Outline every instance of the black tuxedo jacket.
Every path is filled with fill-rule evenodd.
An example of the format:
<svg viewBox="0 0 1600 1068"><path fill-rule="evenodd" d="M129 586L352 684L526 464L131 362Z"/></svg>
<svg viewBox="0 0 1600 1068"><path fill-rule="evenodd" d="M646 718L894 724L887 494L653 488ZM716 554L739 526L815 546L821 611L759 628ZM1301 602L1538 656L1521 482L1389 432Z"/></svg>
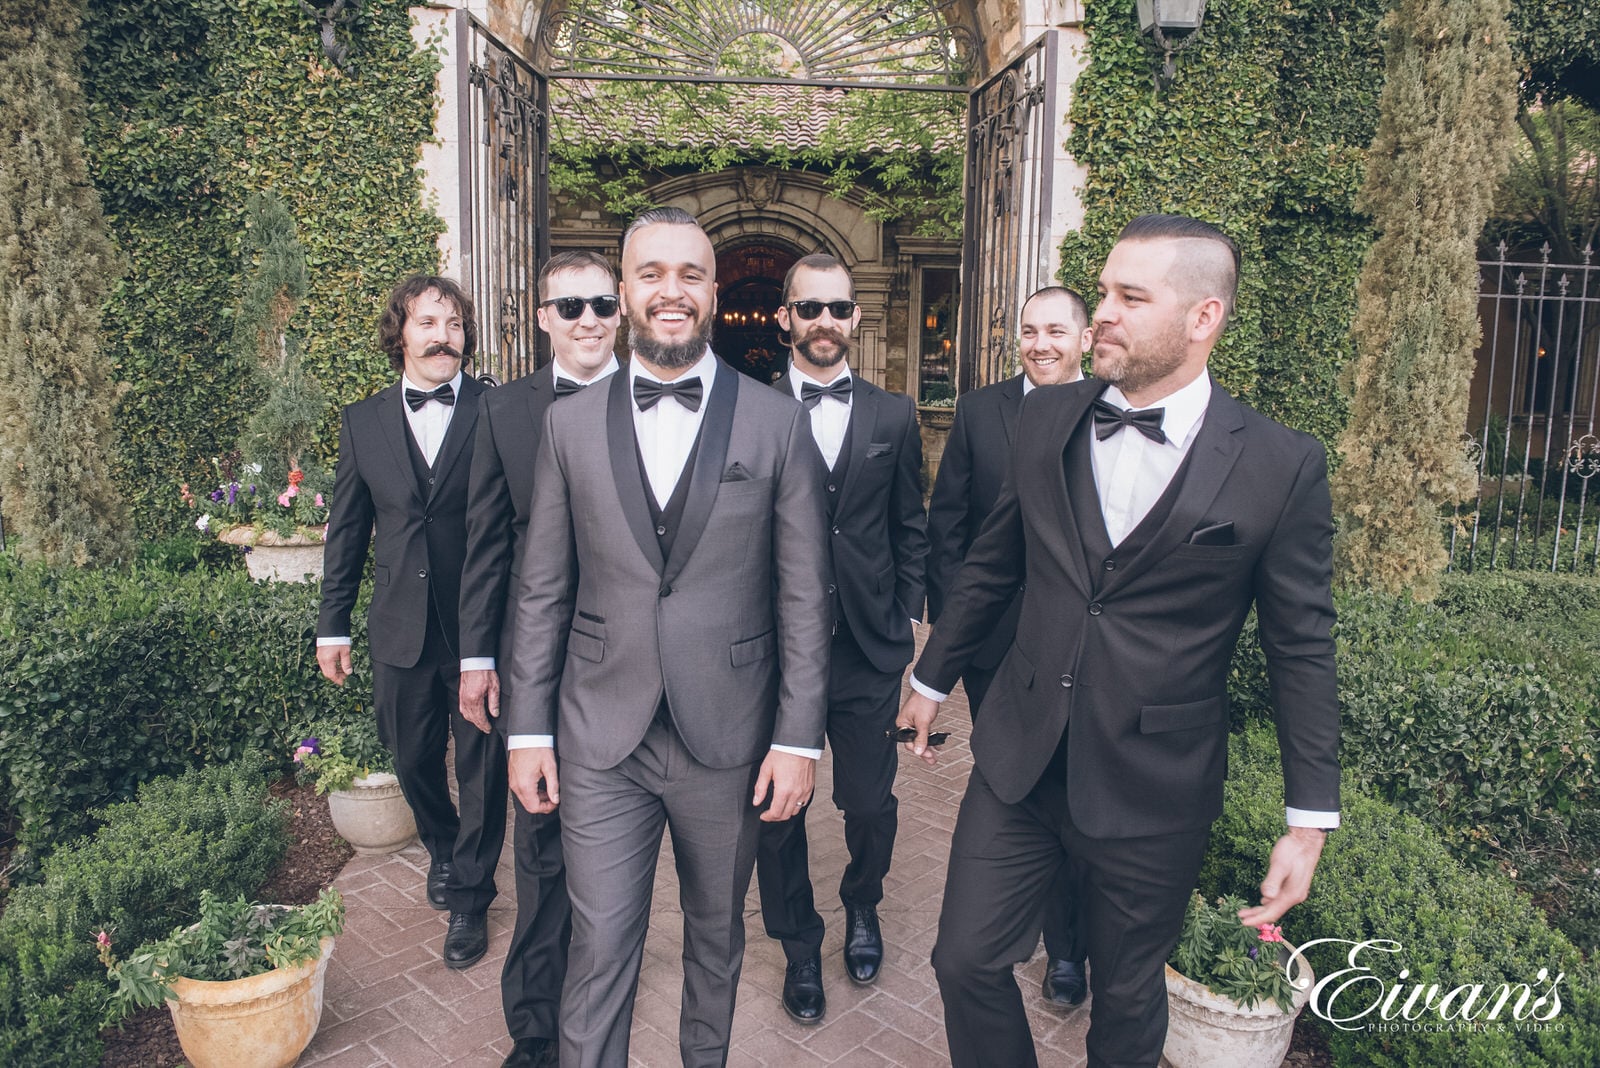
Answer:
<svg viewBox="0 0 1600 1068"><path fill-rule="evenodd" d="M852 373L852 396L843 483L839 488L829 540L840 609L860 649L878 671L899 674L910 661L915 648L911 618L922 618L928 549L927 524L921 493L921 442L914 402L907 396L886 391ZM787 396L794 396L789 374L774 384Z"/></svg>
<svg viewBox="0 0 1600 1068"><path fill-rule="evenodd" d="M941 459L928 511L928 531L931 545L928 566L928 622L937 624L959 569L1000 494L1010 460L1016 426L1024 396L1023 377L1019 375L963 395L956 406L952 428ZM1015 635L1021 602L1016 596L999 623L971 660L974 666L993 671L1008 650Z"/></svg>
<svg viewBox="0 0 1600 1068"><path fill-rule="evenodd" d="M534 489L534 466L546 411L555 398L553 363L486 393L480 405L466 519L467 549L462 581L460 640L462 657L495 657L502 674L509 665L512 648L512 627L508 625L507 599L516 588Z"/></svg>
<svg viewBox="0 0 1600 1068"><path fill-rule="evenodd" d="M1312 811L1338 809L1338 712L1331 627L1331 512L1324 450L1313 438L1270 421L1215 388L1167 518L1137 554L1091 575L1078 529L1080 519L1102 523L1098 500L1070 500L1065 466L1068 443L1105 383L1089 381L1037 389L1020 414L1010 476L959 577L915 671L924 684L949 692L1025 577L1020 626L977 719L971 743L976 761L1001 801L1017 803L1033 789L1065 734L1068 800L1074 823L1092 838L1137 837L1204 829L1221 813L1228 727L1226 683L1232 650L1251 605L1257 609L1283 759L1286 804ZM1195 531L1232 523L1231 543L1190 542ZM1072 447L1088 448L1088 427Z"/></svg>
<svg viewBox="0 0 1600 1068"><path fill-rule="evenodd" d="M452 652L459 650L457 621L466 537L467 492L480 399L485 387L464 373L449 427L433 466L430 485L419 486L410 452L413 447L399 382L343 409L339 456L325 550L324 576L317 632L319 636L346 636L370 544L374 560L374 588L369 614L369 649L375 661L403 668L415 667L422 653L430 600Z"/></svg>

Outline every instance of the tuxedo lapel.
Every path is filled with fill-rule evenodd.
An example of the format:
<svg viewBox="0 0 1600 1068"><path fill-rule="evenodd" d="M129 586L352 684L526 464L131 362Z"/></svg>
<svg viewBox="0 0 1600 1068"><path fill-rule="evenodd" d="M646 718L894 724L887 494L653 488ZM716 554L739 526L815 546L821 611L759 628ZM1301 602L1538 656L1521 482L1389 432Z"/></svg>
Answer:
<svg viewBox="0 0 1600 1068"><path fill-rule="evenodd" d="M1053 474L1046 491L1052 496L1058 520L1056 535L1062 545L1069 577L1083 595L1089 597L1093 593L1081 539L1078 535L1078 510L1092 510L1086 517L1087 521L1103 523L1098 500L1074 501L1068 491L1067 448L1069 441L1088 411L1092 402L1103 392L1105 386L1090 390L1072 390L1066 394L1066 400L1061 406L1045 447L1051 460L1047 469Z"/></svg>
<svg viewBox="0 0 1600 1068"><path fill-rule="evenodd" d="M1002 402L999 407L1006 449L1010 449L1015 440L1016 424L1024 394L1022 376L1018 375L1008 380L1002 388Z"/></svg>
<svg viewBox="0 0 1600 1068"><path fill-rule="evenodd" d="M850 447L850 454L844 482L839 495L841 509L849 497L865 465L867 449L876 436L876 428L880 405L876 392L858 376L852 375L852 399L846 436Z"/></svg>
<svg viewBox="0 0 1600 1068"><path fill-rule="evenodd" d="M527 389L526 403L528 422L536 434L540 431L545 410L553 399L554 365L552 362L531 375L531 388ZM529 457L530 465L533 457Z"/></svg>
<svg viewBox="0 0 1600 1068"><path fill-rule="evenodd" d="M682 570L706 527L720 484L724 468L741 376L719 358L707 409L703 417L695 463L678 535L673 542L671 559L666 564L663 581L669 585Z"/></svg>
<svg viewBox="0 0 1600 1068"><path fill-rule="evenodd" d="M466 442L470 441L475 431L478 412L478 406L483 388L479 383L463 375L461 391L457 397L445 436L433 465L434 474L429 499L436 495L464 449Z"/></svg>
<svg viewBox="0 0 1600 1068"><path fill-rule="evenodd" d="M410 450L410 430L401 398L401 386L397 383L379 392L376 396L379 402L377 413L378 424L391 451L396 471L420 503L426 504L413 472Z"/></svg>
<svg viewBox="0 0 1600 1068"><path fill-rule="evenodd" d="M640 549L658 575L663 572L665 564L654 530L638 463L629 374L620 372L613 374L607 401L607 445L614 484L630 530Z"/></svg>

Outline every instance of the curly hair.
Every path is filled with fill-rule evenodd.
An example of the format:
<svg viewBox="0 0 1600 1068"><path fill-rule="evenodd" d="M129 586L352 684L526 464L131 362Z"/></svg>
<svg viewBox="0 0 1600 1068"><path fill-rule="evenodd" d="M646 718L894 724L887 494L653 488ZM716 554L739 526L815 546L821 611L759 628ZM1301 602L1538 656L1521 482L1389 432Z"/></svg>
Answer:
<svg viewBox="0 0 1600 1068"><path fill-rule="evenodd" d="M456 281L445 277L432 275L416 275L404 279L391 291L379 321L379 347L388 356L392 369L398 373L405 369L403 331L412 305L418 297L431 292L437 293L440 299L452 305L463 321L464 339L462 356L469 363L476 349L478 333L473 299Z"/></svg>

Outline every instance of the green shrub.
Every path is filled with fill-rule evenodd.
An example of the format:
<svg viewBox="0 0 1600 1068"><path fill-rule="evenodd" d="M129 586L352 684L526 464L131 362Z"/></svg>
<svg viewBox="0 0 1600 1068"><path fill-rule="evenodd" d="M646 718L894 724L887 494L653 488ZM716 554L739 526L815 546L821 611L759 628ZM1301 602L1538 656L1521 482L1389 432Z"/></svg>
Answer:
<svg viewBox="0 0 1600 1068"><path fill-rule="evenodd" d="M1600 977L1563 935L1551 929L1541 912L1505 876L1468 870L1421 821L1365 795L1347 776L1340 829L1329 835L1308 900L1291 910L1282 922L1287 939L1299 945L1320 938L1351 940L1390 939L1403 947L1398 954L1368 953L1359 959L1389 983L1438 983L1442 992L1462 984L1482 984L1492 992L1502 983L1528 983L1538 995L1549 991L1548 983L1535 980L1540 969L1567 977L1558 986L1562 1004L1556 1031L1498 1030L1491 1024L1487 1031L1380 1033L1323 1026L1335 1064L1389 1066L1553 1066L1600 1063ZM1256 901L1270 850L1283 828L1282 782L1276 742L1270 730L1255 729L1233 739L1223 817L1213 826L1211 845L1199 887L1203 894L1235 893ZM1307 952L1319 977L1344 967L1348 947L1322 945ZM1370 984L1360 984L1335 1004L1335 1014L1349 1016L1378 998ZM1410 969L1407 979L1397 979L1400 968Z"/></svg>
<svg viewBox="0 0 1600 1068"><path fill-rule="evenodd" d="M255 892L280 862L288 845L288 814L281 802L266 803L261 760L247 760L198 770L143 785L136 800L111 806L96 815L104 823L95 834L61 849L43 861L40 882L13 889L0 923L0 1065L98 1065L100 1049L97 1033L106 1020L111 990L93 946L97 931L109 930L115 945L130 947L168 932L174 924L195 916L202 890L228 897Z"/></svg>
<svg viewBox="0 0 1600 1068"><path fill-rule="evenodd" d="M241 573L135 571L128 573L54 571L0 560L0 790L21 843L37 851L88 830L90 808L131 796L141 782L199 764L227 762L251 748L268 749L286 761L303 723L318 717L370 716L370 672L360 663L355 680L337 689L322 679L315 664L314 635L319 586L252 582ZM364 651L364 614L356 613L355 648Z"/></svg>

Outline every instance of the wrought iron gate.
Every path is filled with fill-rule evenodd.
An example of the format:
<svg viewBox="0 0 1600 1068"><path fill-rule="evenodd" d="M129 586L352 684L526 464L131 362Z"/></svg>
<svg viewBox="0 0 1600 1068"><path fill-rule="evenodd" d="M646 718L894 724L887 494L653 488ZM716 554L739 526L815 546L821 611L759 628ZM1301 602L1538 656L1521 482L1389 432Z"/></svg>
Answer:
<svg viewBox="0 0 1600 1068"><path fill-rule="evenodd" d="M460 145L461 280L477 304L479 335L478 373L491 373L501 382L529 373L548 359L536 320L538 270L548 255L548 83L543 75L490 34L484 26L464 10L456 12L458 130Z"/></svg>
<svg viewBox="0 0 1600 1068"><path fill-rule="evenodd" d="M1451 566L1464 570L1495 567L1595 571L1600 564L1600 447L1596 424L1600 398L1600 269L1587 249L1582 264L1553 264L1546 245L1540 261L1511 261L1502 242L1497 259L1481 261L1480 315L1483 334L1469 420L1469 448L1477 460L1480 487L1475 500L1459 508L1450 536Z"/></svg>
<svg viewBox="0 0 1600 1068"><path fill-rule="evenodd" d="M1011 374L1017 345L1017 322L1022 299L1051 282L1051 230L1055 144L1061 137L1057 100L1059 71L1060 33L1052 29L1024 51L1004 70L993 76L969 96L958 385L959 393L997 381Z"/></svg>

